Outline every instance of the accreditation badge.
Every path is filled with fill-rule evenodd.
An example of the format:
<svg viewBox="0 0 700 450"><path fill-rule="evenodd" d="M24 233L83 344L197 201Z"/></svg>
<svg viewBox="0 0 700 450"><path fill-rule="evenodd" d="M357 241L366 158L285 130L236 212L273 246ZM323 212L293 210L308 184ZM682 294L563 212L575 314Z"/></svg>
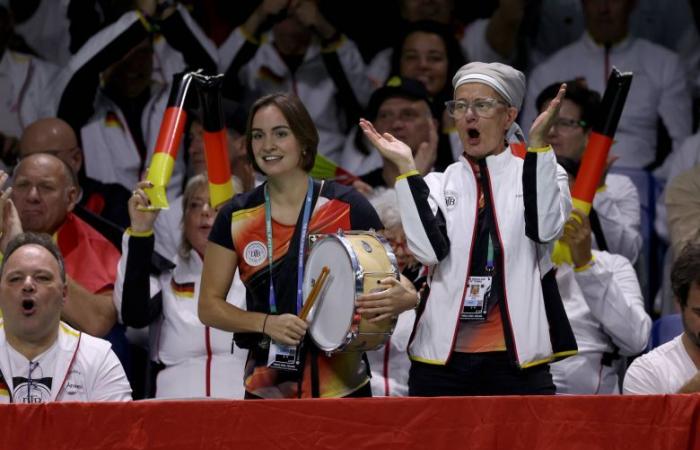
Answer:
<svg viewBox="0 0 700 450"><path fill-rule="evenodd" d="M470 276L468 279L468 287L464 298L462 312L460 316L460 320L467 321L485 321L488 313L488 301L490 297L492 282L492 276Z"/></svg>
<svg viewBox="0 0 700 450"><path fill-rule="evenodd" d="M270 342L267 366L270 368L291 372L295 372L299 370L301 359L301 345L297 346L288 346L271 341Z"/></svg>

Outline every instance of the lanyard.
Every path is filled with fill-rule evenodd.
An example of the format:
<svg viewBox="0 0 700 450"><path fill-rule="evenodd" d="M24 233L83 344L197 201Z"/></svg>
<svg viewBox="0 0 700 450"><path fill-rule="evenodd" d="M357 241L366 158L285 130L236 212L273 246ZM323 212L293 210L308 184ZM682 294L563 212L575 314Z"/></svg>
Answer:
<svg viewBox="0 0 700 450"><path fill-rule="evenodd" d="M301 234L299 242L299 248L297 270L297 289L296 312L298 313L302 307L302 289L304 266L304 259L305 245L309 219L311 211L311 206L313 194L313 180L309 176L307 191L304 205ZM269 293L269 303L270 313L277 314L276 299L272 274L273 262L273 240L271 210L271 204L267 183L264 187L265 203L265 212L266 228L270 284Z"/></svg>
<svg viewBox="0 0 700 450"><path fill-rule="evenodd" d="M490 233L488 233L488 246L487 251L486 272L490 275L493 271L495 266L494 265L494 248Z"/></svg>

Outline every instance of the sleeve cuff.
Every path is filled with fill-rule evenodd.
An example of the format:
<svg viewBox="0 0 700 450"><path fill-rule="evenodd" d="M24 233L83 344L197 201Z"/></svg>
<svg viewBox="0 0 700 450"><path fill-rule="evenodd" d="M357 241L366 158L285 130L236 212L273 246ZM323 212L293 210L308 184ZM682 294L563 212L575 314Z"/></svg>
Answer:
<svg viewBox="0 0 700 450"><path fill-rule="evenodd" d="M552 149L551 145L546 145L548 146L535 148L533 147L528 147L527 151L533 153L542 153L550 151Z"/></svg>
<svg viewBox="0 0 700 450"><path fill-rule="evenodd" d="M587 270L591 268L595 263L595 256L592 255L590 260L587 263L582 266L578 267L574 267L574 272L579 273Z"/></svg>
<svg viewBox="0 0 700 450"><path fill-rule="evenodd" d="M416 175L420 175L420 174L418 170L414 169L414 170L409 171L400 175L396 177L395 181L399 181L408 177Z"/></svg>
<svg viewBox="0 0 700 450"><path fill-rule="evenodd" d="M126 233L131 237L137 237L142 238L149 237L154 235L154 231L152 229L148 231L144 232L136 232L131 229L131 227L127 228Z"/></svg>

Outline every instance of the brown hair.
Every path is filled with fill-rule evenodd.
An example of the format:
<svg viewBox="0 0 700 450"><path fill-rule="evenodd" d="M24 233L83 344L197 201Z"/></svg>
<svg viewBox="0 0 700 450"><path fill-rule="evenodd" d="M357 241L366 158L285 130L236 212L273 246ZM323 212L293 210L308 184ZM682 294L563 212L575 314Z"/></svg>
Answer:
<svg viewBox="0 0 700 450"><path fill-rule="evenodd" d="M300 159L300 166L306 172L310 172L314 165L319 139L318 132L308 112L301 101L296 95L285 93L274 93L262 97L255 102L251 108L248 117L245 138L246 149L248 157L255 170L262 173L261 169L256 165L252 147L252 126L253 120L258 110L267 106L274 106L278 108L287 121L292 132L299 143L302 151Z"/></svg>
<svg viewBox="0 0 700 450"><path fill-rule="evenodd" d="M700 243L696 243L690 242L685 246L676 260L673 264L671 271L671 284L672 290L677 300L683 309L687 306L688 297L691 285L694 283L700 284Z"/></svg>

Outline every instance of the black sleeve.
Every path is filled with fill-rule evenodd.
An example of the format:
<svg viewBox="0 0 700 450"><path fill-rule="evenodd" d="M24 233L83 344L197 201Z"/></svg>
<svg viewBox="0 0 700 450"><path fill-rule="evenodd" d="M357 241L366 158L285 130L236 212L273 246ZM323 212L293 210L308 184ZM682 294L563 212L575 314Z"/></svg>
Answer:
<svg viewBox="0 0 700 450"><path fill-rule="evenodd" d="M353 188L342 187L348 191L342 195L342 199L350 205L350 214L351 228L354 230L368 230L373 229L376 231L382 230L384 226L375 210L369 201L361 194Z"/></svg>
<svg viewBox="0 0 700 450"><path fill-rule="evenodd" d="M234 58L229 66L224 73L224 78L222 90L223 96L238 101L244 100L245 88L241 83L239 77L239 73L243 66L247 64L252 59L259 49L259 45L247 40L246 41Z"/></svg>
<svg viewBox="0 0 700 450"><path fill-rule="evenodd" d="M142 328L153 322L162 312L162 294L161 292L150 298L150 260L154 249L155 237L152 235L148 237L129 237L128 250L122 297L122 319L125 325L137 328Z"/></svg>
<svg viewBox="0 0 700 450"><path fill-rule="evenodd" d="M330 52L322 52L322 59L326 68L338 91L337 96L338 103L345 112L348 126L357 123L362 115L362 108L350 84L336 51Z"/></svg>
<svg viewBox="0 0 700 450"><path fill-rule="evenodd" d="M406 177L411 194L421 222L418 226L422 226L426 237L429 241L438 260L442 260L449 254L450 244L449 238L447 232L446 221L440 208L435 215L433 213L428 200L430 192L429 188L424 179L418 175ZM403 224L404 229L418 225L416 224Z"/></svg>
<svg viewBox="0 0 700 450"><path fill-rule="evenodd" d="M188 67L192 70L203 69L205 74L214 74L218 73L217 65L197 39L186 24L179 10L176 11L160 23L160 30L168 43L171 46L182 54Z"/></svg>
<svg viewBox="0 0 700 450"><path fill-rule="evenodd" d="M111 65L122 58L133 48L149 36L149 32L140 21L134 21L131 25L124 29L118 36L91 55L87 56L85 61L71 76L61 96L58 108L57 116L70 124L77 133L93 114L93 105L99 84L100 74ZM93 38L100 39L99 35Z"/></svg>
<svg viewBox="0 0 700 450"><path fill-rule="evenodd" d="M236 252L234 245L231 231L232 219L232 215L235 207L233 201L230 201L219 210L209 235L209 241Z"/></svg>

